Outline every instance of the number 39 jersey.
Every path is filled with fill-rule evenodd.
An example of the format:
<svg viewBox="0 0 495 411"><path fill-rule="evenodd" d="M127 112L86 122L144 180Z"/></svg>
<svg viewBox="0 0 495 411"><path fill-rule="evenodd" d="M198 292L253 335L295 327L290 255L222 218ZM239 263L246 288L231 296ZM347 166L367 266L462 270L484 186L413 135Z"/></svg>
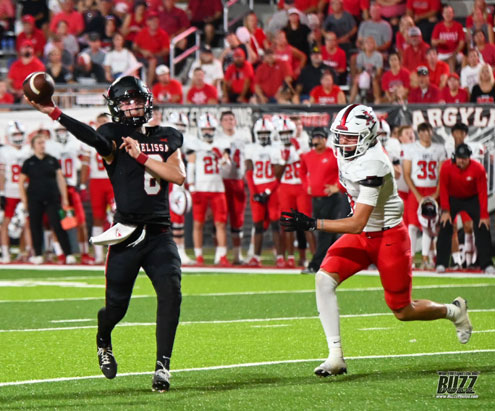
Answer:
<svg viewBox="0 0 495 411"><path fill-rule="evenodd" d="M447 157L445 149L441 144L432 143L428 148L421 145L419 140L404 147L404 158L411 161L411 179L416 187L437 187L439 176L440 165Z"/></svg>
<svg viewBox="0 0 495 411"><path fill-rule="evenodd" d="M0 148L0 165L3 169L5 177L5 196L8 198L13 198L18 199L20 198L18 182L23 162L27 158L24 154L26 150L18 149L10 145L6 145L1 147Z"/></svg>
<svg viewBox="0 0 495 411"><path fill-rule="evenodd" d="M104 163L106 169L114 190L116 206L115 222L145 224L149 223L169 225L169 217L168 182L154 176L122 149L118 149L122 143L122 138L127 136L139 141L141 151L154 160L164 162L183 144L183 135L175 129L170 127L147 127L144 134L129 126L113 123L105 123L98 129L98 133L114 142L116 146L114 159L111 164Z"/></svg>
<svg viewBox="0 0 495 411"><path fill-rule="evenodd" d="M212 144L198 139L196 140L191 148L196 154L194 183L196 191L201 192L225 192L224 184L221 173L223 168L225 167L222 163L222 158L224 151L230 147L230 142L225 139L215 138Z"/></svg>
<svg viewBox="0 0 495 411"><path fill-rule="evenodd" d="M272 169L272 155L273 146L262 146L256 143L254 143L246 146L245 153L246 160L251 160L253 165L253 180L255 185L270 183L276 180L275 176Z"/></svg>

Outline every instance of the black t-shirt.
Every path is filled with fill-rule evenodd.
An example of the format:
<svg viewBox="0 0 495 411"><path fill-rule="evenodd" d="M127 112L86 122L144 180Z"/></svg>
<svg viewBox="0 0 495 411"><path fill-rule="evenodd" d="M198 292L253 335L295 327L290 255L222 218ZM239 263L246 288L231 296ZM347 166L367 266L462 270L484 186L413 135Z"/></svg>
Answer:
<svg viewBox="0 0 495 411"><path fill-rule="evenodd" d="M301 94L305 95L309 95L312 89L320 84L321 78L324 72L329 72L332 74L335 84L337 81L336 74L334 69L327 65L322 63L319 67L315 67L310 62L302 69L297 81L297 83L302 85L302 90Z"/></svg>
<svg viewBox="0 0 495 411"><path fill-rule="evenodd" d="M113 187L117 210L114 220L118 222L136 224L157 224L170 225L168 190L168 182L155 178L149 173L145 171L145 167L140 164L122 149L118 149L122 143L122 137L130 137L140 142L141 152L156 160L166 161L170 155L183 145L183 135L175 129L170 127L146 127L146 135L131 127L116 123L107 123L98 128L98 133L114 142L116 146L115 157L111 164L104 163Z"/></svg>
<svg viewBox="0 0 495 411"><path fill-rule="evenodd" d="M483 104L484 103L494 103L495 101L495 86L487 93L483 92L478 84L476 84L472 89L470 101L473 103Z"/></svg>
<svg viewBox="0 0 495 411"><path fill-rule="evenodd" d="M306 25L302 24L295 30L293 30L290 25L290 24L284 28L286 35L288 43L298 49L304 53L309 56L309 50L308 35L312 32Z"/></svg>
<svg viewBox="0 0 495 411"><path fill-rule="evenodd" d="M46 154L44 158L40 159L34 155L26 160L23 164L21 172L29 177L29 184L27 190L28 199L34 199L43 201L58 202L60 199L60 194L56 179L57 170L61 168L57 159L47 154Z"/></svg>

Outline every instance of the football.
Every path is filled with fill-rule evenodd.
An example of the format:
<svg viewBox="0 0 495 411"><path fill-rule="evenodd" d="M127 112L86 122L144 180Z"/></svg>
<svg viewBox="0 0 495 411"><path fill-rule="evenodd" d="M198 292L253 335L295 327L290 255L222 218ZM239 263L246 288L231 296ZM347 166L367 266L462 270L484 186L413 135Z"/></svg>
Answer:
<svg viewBox="0 0 495 411"><path fill-rule="evenodd" d="M23 83L23 92L27 99L41 104L46 105L51 103L55 87L53 78L48 74L44 72L34 72L27 76Z"/></svg>

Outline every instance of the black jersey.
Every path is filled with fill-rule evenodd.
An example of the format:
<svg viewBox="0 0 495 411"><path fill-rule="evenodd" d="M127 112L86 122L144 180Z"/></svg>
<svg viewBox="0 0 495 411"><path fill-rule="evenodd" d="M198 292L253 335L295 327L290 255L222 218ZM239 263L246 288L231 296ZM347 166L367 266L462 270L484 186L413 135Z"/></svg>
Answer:
<svg viewBox="0 0 495 411"><path fill-rule="evenodd" d="M175 129L170 127L146 127L145 135L130 126L114 123L105 123L98 130L99 134L114 142L116 146L114 154L114 159L111 164L104 163L113 187L116 204L116 214L114 220L117 222L137 224L157 224L170 225L168 191L168 182L152 175L123 149L119 149L124 137L130 137L140 142L140 150L154 160L165 162L171 154L183 145L183 135Z"/></svg>

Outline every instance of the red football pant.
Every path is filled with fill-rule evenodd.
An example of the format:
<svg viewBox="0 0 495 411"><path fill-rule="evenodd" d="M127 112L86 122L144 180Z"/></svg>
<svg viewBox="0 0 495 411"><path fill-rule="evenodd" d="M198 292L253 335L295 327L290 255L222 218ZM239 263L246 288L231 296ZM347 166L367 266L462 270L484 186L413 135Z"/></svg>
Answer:
<svg viewBox="0 0 495 411"><path fill-rule="evenodd" d="M227 204L227 208L231 227L233 229L241 229L244 224L244 217L247 201L246 192L244 186L244 180L224 179L225 192Z"/></svg>
<svg viewBox="0 0 495 411"><path fill-rule="evenodd" d="M412 270L411 247L407 227L402 223L389 230L371 233L351 234L344 234L329 248L320 268L329 273L337 273L341 282L372 264L376 265L379 272L382 285L384 289L385 300L390 309L398 310L411 304Z"/></svg>
<svg viewBox="0 0 495 411"><path fill-rule="evenodd" d="M270 195L267 203L263 204L253 201L253 196L251 196L250 201L252 213L252 218L254 223L264 222L268 216L269 221L276 221L280 218L280 214L278 194L278 190ZM263 192L269 187L273 185L271 182L266 184L261 184L256 186L258 192Z"/></svg>
<svg viewBox="0 0 495 411"><path fill-rule="evenodd" d="M194 221L204 223L207 209L209 205L212 209L214 222L220 222L227 223L227 205L225 193L215 192L194 192L192 195L192 208Z"/></svg>
<svg viewBox="0 0 495 411"><path fill-rule="evenodd" d="M302 184L287 184L281 183L278 188L279 211L280 215L282 211L286 211L290 212L291 209L295 209L300 212L310 216L312 215L312 201L310 196L306 193L304 191Z"/></svg>
<svg viewBox="0 0 495 411"><path fill-rule="evenodd" d="M14 216L15 210L17 206L21 201L20 199L7 197L6 200L5 204L4 217L10 219Z"/></svg>
<svg viewBox="0 0 495 411"><path fill-rule="evenodd" d="M109 179L90 179L90 197L92 209L93 217L95 219L105 220L106 216L107 206L111 205L114 200L114 196L113 189L111 183Z"/></svg>
<svg viewBox="0 0 495 411"><path fill-rule="evenodd" d="M69 203L74 209L78 225L79 226L83 225L86 221L86 217L80 196L76 189L72 186L68 186L67 188Z"/></svg>

